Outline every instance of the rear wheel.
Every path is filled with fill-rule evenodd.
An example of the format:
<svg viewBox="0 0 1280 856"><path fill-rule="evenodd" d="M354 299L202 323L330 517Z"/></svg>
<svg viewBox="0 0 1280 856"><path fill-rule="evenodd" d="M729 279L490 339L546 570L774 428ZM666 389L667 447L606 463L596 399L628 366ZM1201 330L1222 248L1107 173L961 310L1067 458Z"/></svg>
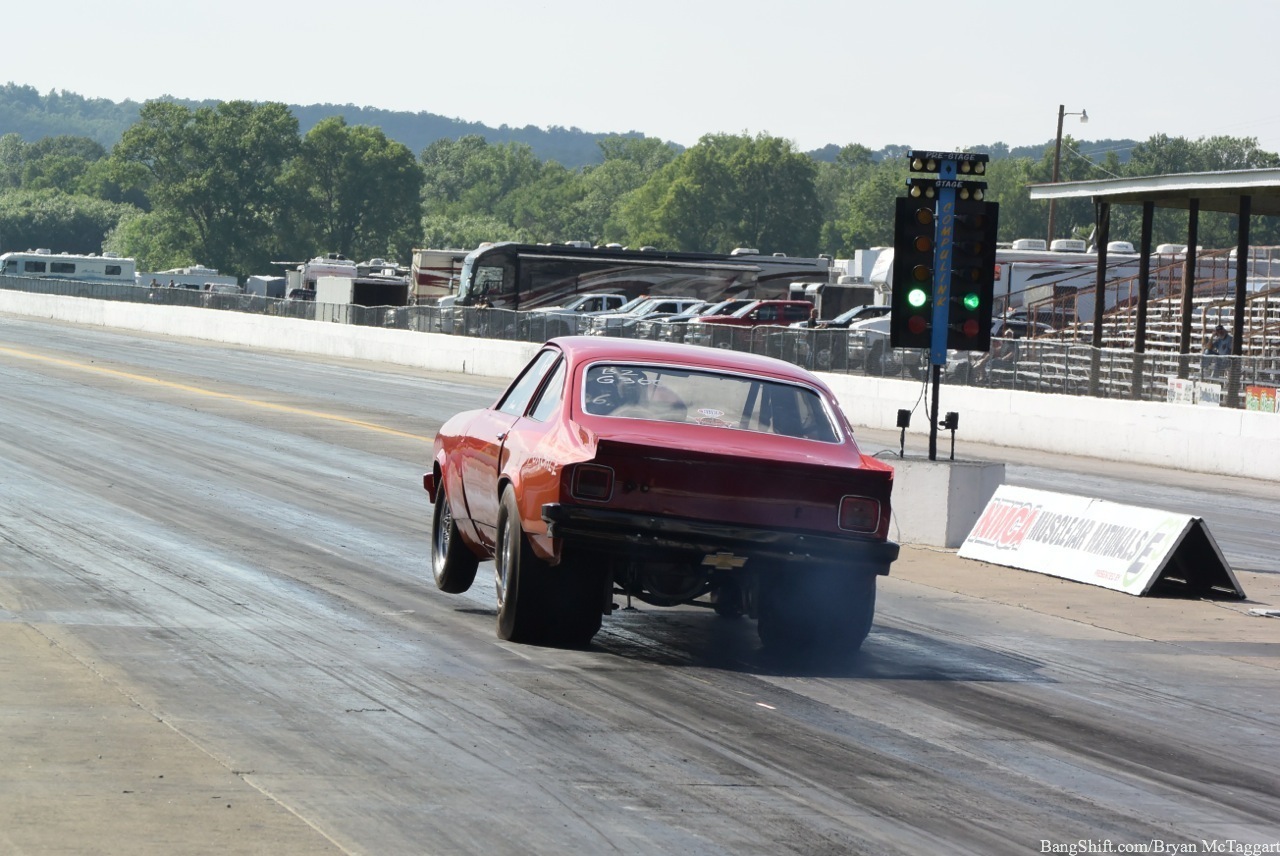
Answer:
<svg viewBox="0 0 1280 856"><path fill-rule="evenodd" d="M761 579L760 601L758 605L758 634L765 647L779 651L810 651L839 655L851 655L857 651L869 633L874 616L876 592L876 575L864 572L810 572L788 573L784 572Z"/></svg>
<svg viewBox="0 0 1280 856"><path fill-rule="evenodd" d="M601 627L606 600L609 594L606 588L607 578L603 563L587 556L571 561L567 560L547 572L548 585L544 605L547 616L546 638L548 642L568 647L586 647Z"/></svg>
<svg viewBox="0 0 1280 856"><path fill-rule="evenodd" d="M466 592L473 583L477 571L478 559L464 544L458 534L458 529L443 482L441 477L435 499L432 521L432 553L431 560L433 573L437 587L442 591L454 594Z"/></svg>
<svg viewBox="0 0 1280 856"><path fill-rule="evenodd" d="M503 493L499 514L495 572L498 606L497 634L500 638L517 642L581 647L587 645L601 627L606 595L606 575L602 565L586 559L567 560L553 568L535 555L521 526L514 490L509 487Z"/></svg>

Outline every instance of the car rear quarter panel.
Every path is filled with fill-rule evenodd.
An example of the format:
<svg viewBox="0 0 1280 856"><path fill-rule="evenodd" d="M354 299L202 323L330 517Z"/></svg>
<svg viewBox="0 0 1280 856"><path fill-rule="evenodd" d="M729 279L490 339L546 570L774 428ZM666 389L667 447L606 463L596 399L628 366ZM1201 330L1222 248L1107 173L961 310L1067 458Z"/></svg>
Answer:
<svg viewBox="0 0 1280 856"><path fill-rule="evenodd" d="M594 435L565 420L555 419L545 423L522 418L512 427L504 447L504 459L499 482L499 491L508 483L514 488L523 528L535 553L553 563L559 561L559 543L547 536L547 526L540 513L544 504L562 501L563 472L567 465L592 459L595 451Z"/></svg>

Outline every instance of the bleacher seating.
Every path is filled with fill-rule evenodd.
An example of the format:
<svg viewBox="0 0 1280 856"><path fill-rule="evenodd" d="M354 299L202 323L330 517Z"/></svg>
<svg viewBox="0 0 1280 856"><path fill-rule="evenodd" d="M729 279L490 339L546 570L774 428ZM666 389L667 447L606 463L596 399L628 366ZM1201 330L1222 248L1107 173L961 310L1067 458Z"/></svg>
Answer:
<svg viewBox="0 0 1280 856"><path fill-rule="evenodd" d="M1098 356L1098 394L1129 398L1140 365L1141 398L1164 399L1169 376L1227 382L1231 372L1238 373L1242 385L1280 385L1280 260L1274 271L1256 261L1250 273L1250 289L1245 302L1240 358L1228 361L1229 370L1215 373L1213 364L1203 358L1205 348L1217 324L1233 331L1235 318L1235 267L1231 251L1219 250L1199 255L1189 340L1185 355L1182 351L1182 309L1181 288L1183 265L1181 257L1152 257L1143 354L1134 354L1138 324L1137 277L1108 283L1108 292L1115 291L1115 307L1104 315L1101 336L1102 351ZM1093 306L1092 286L1027 309L1030 317L1058 319L1056 332L1022 344L1018 366L1009 380L1015 386L1035 378L1042 389L1087 394L1094 361L1092 321L1060 321L1076 317L1075 306ZM1280 248L1253 248L1267 265L1273 255L1280 259Z"/></svg>

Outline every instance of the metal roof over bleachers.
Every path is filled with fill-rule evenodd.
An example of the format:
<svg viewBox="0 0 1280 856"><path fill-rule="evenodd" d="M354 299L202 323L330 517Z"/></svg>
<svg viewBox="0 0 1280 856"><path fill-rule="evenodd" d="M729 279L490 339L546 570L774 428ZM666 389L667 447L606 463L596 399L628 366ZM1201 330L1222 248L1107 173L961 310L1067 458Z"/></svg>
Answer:
<svg viewBox="0 0 1280 856"><path fill-rule="evenodd" d="M1116 204L1140 204L1150 201L1158 208L1189 209L1191 200L1199 200L1199 210L1236 214L1239 210L1241 197L1251 197L1251 213L1257 215L1280 215L1280 169L1257 169L1175 174L1029 185L1030 199L1037 200L1090 198L1097 202Z"/></svg>
<svg viewBox="0 0 1280 856"><path fill-rule="evenodd" d="M1059 199L1090 199L1094 204L1098 253L1092 345L1101 349L1105 304L1105 248L1110 227L1110 209L1115 205L1137 205L1143 208L1143 236L1139 246L1140 262L1134 342L1135 356L1144 354L1146 347L1152 219L1155 208L1188 210L1187 236L1182 287L1179 353L1187 356L1191 350L1191 327L1198 266L1198 214L1209 211L1234 215L1237 240L1235 258L1249 258L1251 216L1280 216L1280 168L1232 170L1028 185L1030 199L1050 201L1050 230L1053 224L1052 205ZM1231 321L1231 356L1240 357L1243 353L1244 324L1252 263L1235 265L1233 307ZM1227 387L1226 403L1236 407L1242 394L1239 360L1232 360ZM1134 366L1133 390L1143 382L1141 358ZM1179 377L1186 378L1185 359L1179 369ZM1097 383L1096 371L1091 378L1091 385Z"/></svg>

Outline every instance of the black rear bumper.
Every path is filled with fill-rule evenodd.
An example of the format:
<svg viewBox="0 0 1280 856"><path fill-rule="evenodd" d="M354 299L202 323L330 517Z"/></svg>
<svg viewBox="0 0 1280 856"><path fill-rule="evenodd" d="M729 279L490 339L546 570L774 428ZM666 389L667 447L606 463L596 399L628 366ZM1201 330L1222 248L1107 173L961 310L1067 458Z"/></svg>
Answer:
<svg viewBox="0 0 1280 856"><path fill-rule="evenodd" d="M717 523L666 516L639 514L589 507L548 503L542 507L542 519L548 524L548 535L585 547L608 550L623 546L656 556L675 554L703 554L705 564L716 565L721 556L725 567L739 567L735 560L756 559L766 562L802 562L830 565L887 575L890 564L898 558L900 545L891 541L879 541L731 524Z"/></svg>

